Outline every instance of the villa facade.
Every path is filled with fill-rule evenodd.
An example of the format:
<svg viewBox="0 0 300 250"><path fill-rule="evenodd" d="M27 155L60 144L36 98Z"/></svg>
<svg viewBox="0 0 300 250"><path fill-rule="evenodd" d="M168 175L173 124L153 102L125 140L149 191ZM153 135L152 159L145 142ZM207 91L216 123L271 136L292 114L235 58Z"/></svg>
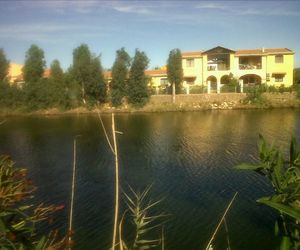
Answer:
<svg viewBox="0 0 300 250"><path fill-rule="evenodd" d="M187 90L192 86L202 86L206 87L208 92L214 92L219 93L222 86L227 83L229 76L236 78L242 86L249 86L263 84L272 85L276 87L283 85L286 87L293 85L294 52L286 48L265 48L257 49L233 50L218 46L209 50L204 51L186 52L182 52L183 81L183 85ZM160 68L162 69L146 71L146 75L150 76L150 85L155 88L162 86L167 83L167 73L166 68Z"/></svg>

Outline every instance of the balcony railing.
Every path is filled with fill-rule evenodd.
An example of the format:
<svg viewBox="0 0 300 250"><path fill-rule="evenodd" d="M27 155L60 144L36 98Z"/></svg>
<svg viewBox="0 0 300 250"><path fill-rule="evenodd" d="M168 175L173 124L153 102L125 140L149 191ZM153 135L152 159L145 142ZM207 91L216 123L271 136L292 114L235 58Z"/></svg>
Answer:
<svg viewBox="0 0 300 250"><path fill-rule="evenodd" d="M230 65L224 64L208 64L207 69L209 71L219 71L226 70L230 70Z"/></svg>
<svg viewBox="0 0 300 250"><path fill-rule="evenodd" d="M249 70L262 69L261 65L259 64L254 65L252 64L239 64L239 69L242 70Z"/></svg>

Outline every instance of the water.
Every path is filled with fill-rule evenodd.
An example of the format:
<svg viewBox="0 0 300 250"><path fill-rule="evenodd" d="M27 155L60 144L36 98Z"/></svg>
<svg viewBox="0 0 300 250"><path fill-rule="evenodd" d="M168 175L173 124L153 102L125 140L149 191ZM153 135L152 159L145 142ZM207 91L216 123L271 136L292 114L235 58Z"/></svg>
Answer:
<svg viewBox="0 0 300 250"><path fill-rule="evenodd" d="M155 200L164 198L155 212L162 211L170 214L164 227L166 249L184 250L204 248L230 200L236 191L240 192L227 217L230 241L232 249L275 249L275 241L273 234L275 214L272 210L254 202L257 198L271 194L272 190L267 180L255 173L231 169L238 163L252 161L257 158L257 145L258 134L262 133L270 142L274 141L284 149L288 148L291 135L295 135L300 141L300 110L281 110L210 111L181 113L125 114L116 115L117 130L122 131L124 135L118 135L120 163L120 181L123 188L128 191L128 184L136 190L141 190L153 183L150 195ZM66 209L57 215L56 221L52 226L66 230L67 216L70 194L74 136L78 135L77 161L78 165L74 220L75 234L75 249L109 249L111 242L113 216L114 186L114 159L106 142L97 117L93 115L72 116L10 117L0 128L0 153L10 154L17 165L27 167L34 182L38 188L35 199L50 204L65 204ZM226 249L226 234L223 226L217 235L215 243L216 249ZM131 237L131 225L127 223L124 226L124 237ZM103 114L103 121L110 132L111 117ZM122 201L121 208L123 212L126 207Z"/></svg>

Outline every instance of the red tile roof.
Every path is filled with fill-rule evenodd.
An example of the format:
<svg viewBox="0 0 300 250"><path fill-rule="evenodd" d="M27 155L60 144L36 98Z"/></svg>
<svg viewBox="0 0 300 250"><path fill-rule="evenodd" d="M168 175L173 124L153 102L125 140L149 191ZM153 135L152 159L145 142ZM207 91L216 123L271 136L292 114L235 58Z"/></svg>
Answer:
<svg viewBox="0 0 300 250"><path fill-rule="evenodd" d="M181 53L182 57L186 57L201 56L202 55L202 51L193 51L189 52L183 52Z"/></svg>
<svg viewBox="0 0 300 250"><path fill-rule="evenodd" d="M293 54L293 50L292 52L290 49L284 48L264 48L266 49L261 48L259 49L254 49L242 50L238 50L236 51L236 55L249 55L253 54L257 55L270 54L278 54L276 53L283 54Z"/></svg>

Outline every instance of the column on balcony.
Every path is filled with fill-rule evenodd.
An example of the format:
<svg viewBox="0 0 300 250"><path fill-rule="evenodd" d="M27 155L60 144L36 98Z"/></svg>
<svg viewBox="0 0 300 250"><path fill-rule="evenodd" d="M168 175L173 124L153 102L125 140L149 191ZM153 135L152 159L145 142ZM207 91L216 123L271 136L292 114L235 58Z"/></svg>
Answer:
<svg viewBox="0 0 300 250"><path fill-rule="evenodd" d="M239 79L240 91L242 94L243 92L243 87L244 83L243 85L243 79Z"/></svg>
<svg viewBox="0 0 300 250"><path fill-rule="evenodd" d="M211 92L211 82L209 79L207 82L207 93L210 94Z"/></svg>
<svg viewBox="0 0 300 250"><path fill-rule="evenodd" d="M220 78L217 78L217 92L219 95L221 86Z"/></svg>

